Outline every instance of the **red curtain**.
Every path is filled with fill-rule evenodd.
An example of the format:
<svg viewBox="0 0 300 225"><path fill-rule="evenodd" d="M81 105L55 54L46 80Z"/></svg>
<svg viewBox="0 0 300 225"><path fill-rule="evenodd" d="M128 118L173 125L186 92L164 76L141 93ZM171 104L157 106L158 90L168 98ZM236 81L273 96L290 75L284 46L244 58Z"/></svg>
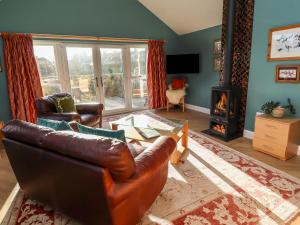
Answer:
<svg viewBox="0 0 300 225"><path fill-rule="evenodd" d="M35 99L43 96L42 91L38 69L34 55L32 37L31 35L23 34L19 34L3 33L2 37L4 44L4 59L6 68L8 91L11 110L12 116L13 119L17 119L24 120L30 122L36 122L36 118Z"/></svg>
<svg viewBox="0 0 300 225"><path fill-rule="evenodd" d="M147 77L148 94L149 102L148 100L149 108L154 109L165 107L167 102L166 95L166 91L167 87L166 82L166 73L164 59L164 51L163 49L164 41L152 40L148 42L148 57L147 70L148 68Z"/></svg>

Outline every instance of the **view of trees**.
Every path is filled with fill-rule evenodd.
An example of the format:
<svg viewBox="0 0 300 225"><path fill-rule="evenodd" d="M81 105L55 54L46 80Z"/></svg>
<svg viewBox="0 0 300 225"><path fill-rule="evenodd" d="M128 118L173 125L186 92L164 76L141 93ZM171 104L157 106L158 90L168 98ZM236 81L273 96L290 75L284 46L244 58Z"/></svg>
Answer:
<svg viewBox="0 0 300 225"><path fill-rule="evenodd" d="M69 72L70 76L77 75L89 75L93 74L93 68L92 57L85 52L83 51L84 52L80 52L80 54L74 54L71 56L73 57L68 59Z"/></svg>
<svg viewBox="0 0 300 225"><path fill-rule="evenodd" d="M38 64L41 76L43 90L45 95L50 95L65 90L69 86L74 97L77 102L90 102L97 101L96 93L97 89L95 80L94 71L92 48L70 47L66 47L67 54L70 83L68 84L65 79L59 79L63 74L58 74L55 61L54 46L46 45L44 46L34 46L36 55L36 59ZM124 75L123 54L123 50L119 48L100 48L102 77L105 99L110 98L112 102L114 98L124 101ZM131 60L131 76L143 76L143 78L132 79L131 82L133 90L133 98L140 98L146 94L141 95L138 93L146 93L146 59L147 61L146 50L143 48L130 48Z"/></svg>
<svg viewBox="0 0 300 225"><path fill-rule="evenodd" d="M146 70L147 63L146 61L147 57L146 52L144 48L132 48L131 51L131 70L132 76L146 75L147 71Z"/></svg>
<svg viewBox="0 0 300 225"><path fill-rule="evenodd" d="M55 63L51 61L44 57L36 57L36 59L38 63L41 75L43 79L50 79L57 78Z"/></svg>

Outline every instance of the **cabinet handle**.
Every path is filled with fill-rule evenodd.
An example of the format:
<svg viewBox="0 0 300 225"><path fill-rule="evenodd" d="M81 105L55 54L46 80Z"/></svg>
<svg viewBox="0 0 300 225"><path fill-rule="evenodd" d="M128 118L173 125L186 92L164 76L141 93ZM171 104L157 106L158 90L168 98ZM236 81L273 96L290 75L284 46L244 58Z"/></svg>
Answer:
<svg viewBox="0 0 300 225"><path fill-rule="evenodd" d="M265 126L269 128L276 129L277 129L277 127L273 125L266 124Z"/></svg>
<svg viewBox="0 0 300 225"><path fill-rule="evenodd" d="M263 147L271 149L273 148L267 145L263 145Z"/></svg>
<svg viewBox="0 0 300 225"><path fill-rule="evenodd" d="M277 139L275 137L265 134L264 136L267 138L272 139Z"/></svg>

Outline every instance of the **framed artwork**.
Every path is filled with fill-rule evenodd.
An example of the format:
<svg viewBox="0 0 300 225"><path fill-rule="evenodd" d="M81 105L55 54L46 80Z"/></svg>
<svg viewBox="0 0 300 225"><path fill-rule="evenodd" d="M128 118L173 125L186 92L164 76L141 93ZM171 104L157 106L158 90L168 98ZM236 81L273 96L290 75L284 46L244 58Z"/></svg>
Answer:
<svg viewBox="0 0 300 225"><path fill-rule="evenodd" d="M213 53L216 57L216 55L220 56L222 54L222 50L221 39L218 39L214 41L213 48Z"/></svg>
<svg viewBox="0 0 300 225"><path fill-rule="evenodd" d="M300 58L300 24L296 25L277 28L274 28L269 31L268 58L269 61L284 60L299 60Z"/></svg>
<svg viewBox="0 0 300 225"><path fill-rule="evenodd" d="M214 57L213 63L213 67L215 72L220 72L221 70L222 62L222 58L220 57Z"/></svg>
<svg viewBox="0 0 300 225"><path fill-rule="evenodd" d="M299 77L300 71L300 66L298 65L277 65L276 68L276 76L275 80L276 82L285 83L299 83L300 81Z"/></svg>
<svg viewBox="0 0 300 225"><path fill-rule="evenodd" d="M214 53L213 62L213 68L215 72L219 72L221 71L222 61L222 48L221 39L218 39L214 41L213 46L213 55Z"/></svg>

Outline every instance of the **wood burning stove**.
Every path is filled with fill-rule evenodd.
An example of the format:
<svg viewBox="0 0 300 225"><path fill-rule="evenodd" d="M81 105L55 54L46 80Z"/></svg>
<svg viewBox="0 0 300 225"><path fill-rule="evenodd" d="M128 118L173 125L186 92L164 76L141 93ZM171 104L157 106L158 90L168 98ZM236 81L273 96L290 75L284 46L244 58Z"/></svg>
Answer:
<svg viewBox="0 0 300 225"><path fill-rule="evenodd" d="M234 25L235 3L236 0L228 0L227 25L226 36L226 40L224 48L224 82L219 86L212 88L211 95L210 125L209 129L202 132L221 138L225 141L228 141L240 136L238 128L239 118L239 108L238 108L240 100L239 96L240 90L239 88L232 85L231 80L232 67L233 49L233 31Z"/></svg>
<svg viewBox="0 0 300 225"><path fill-rule="evenodd" d="M206 133L209 133L210 135L214 135L221 138L226 141L232 140L232 139L237 137L238 129L239 113L238 109L239 101L239 89L232 86L228 87L218 86L212 88L211 95L211 101L210 122L210 126Z"/></svg>

